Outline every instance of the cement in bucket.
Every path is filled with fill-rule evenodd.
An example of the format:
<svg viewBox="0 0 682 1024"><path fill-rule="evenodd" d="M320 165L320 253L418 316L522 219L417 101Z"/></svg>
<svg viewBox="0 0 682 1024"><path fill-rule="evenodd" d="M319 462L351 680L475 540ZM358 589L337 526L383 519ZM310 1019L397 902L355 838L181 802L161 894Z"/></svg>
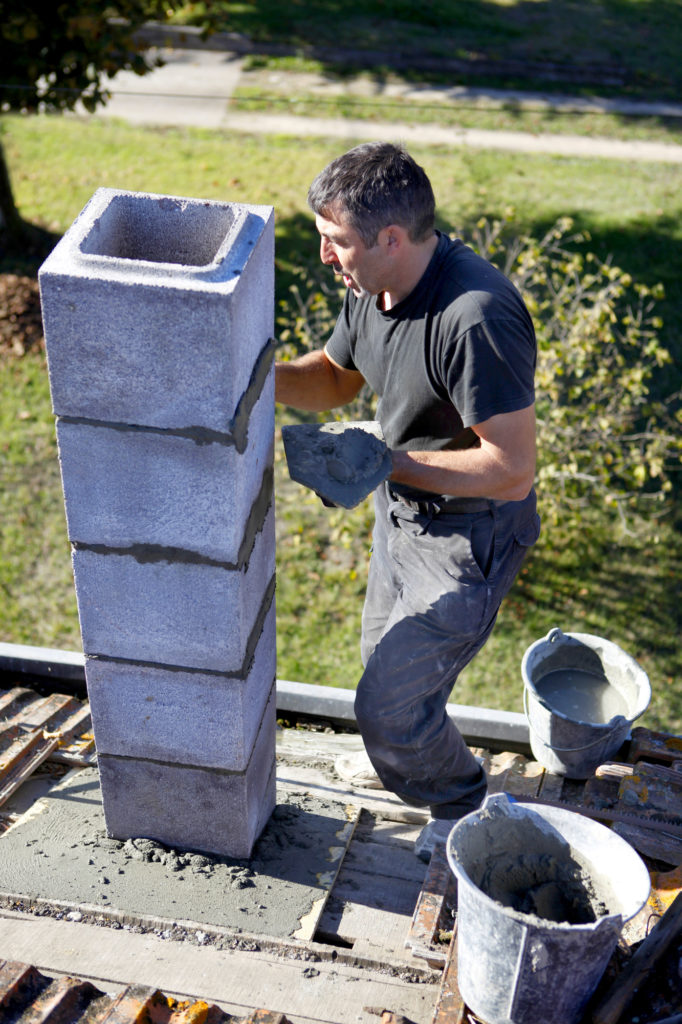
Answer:
<svg viewBox="0 0 682 1024"><path fill-rule="evenodd" d="M524 683L524 704L530 732L531 749L536 760L550 771L573 778L587 778L601 764L613 757L629 734L633 722L647 709L651 696L651 687L647 676L636 661L615 644L598 636L581 633L565 633L556 628L527 648L522 661L522 675Z"/></svg>
<svg viewBox="0 0 682 1024"><path fill-rule="evenodd" d="M577 1024L614 951L623 925L643 907L649 895L650 881L646 867L636 852L621 838L601 824L570 811L536 805L531 808L499 794L488 798L481 809L466 816L452 828L447 845L448 862L458 881L458 982L463 1000L472 1012L489 1024Z"/></svg>

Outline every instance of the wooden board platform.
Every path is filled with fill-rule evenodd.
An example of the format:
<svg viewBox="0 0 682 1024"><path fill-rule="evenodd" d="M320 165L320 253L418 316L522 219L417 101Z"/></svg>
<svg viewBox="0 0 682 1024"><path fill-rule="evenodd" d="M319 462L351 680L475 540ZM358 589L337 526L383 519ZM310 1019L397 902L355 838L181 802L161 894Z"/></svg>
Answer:
<svg viewBox="0 0 682 1024"><path fill-rule="evenodd" d="M382 790L352 789L333 770L337 755L363 748L359 735L317 728L277 730L277 776L280 793L305 793L344 805L352 823L325 897L296 940L281 942L248 931L238 936L183 921L183 939L165 937L163 922L150 920L132 928L87 918L73 920L66 908L60 918L38 906L0 908L0 958L30 964L54 976L73 974L105 990L120 993L131 984L160 988L172 999L212 1002L233 1020L246 1020L264 1006L295 1024L399 1021L403 1024L459 1024L473 1018L460 999L456 977L456 888L442 847L437 850L428 868L414 856L413 843L428 816ZM668 904L672 898L676 867L682 864L682 739L637 729L620 762L600 768L588 782L574 782L555 776L522 754L478 752L485 760L491 792L507 792L519 799L557 803L611 825L647 859L666 883ZM45 705L19 691L6 704L11 743L31 737L40 748L52 714L77 715L80 740L71 729L71 740L82 745L66 755L91 764L95 754L87 746L87 705L74 709L57 701ZM60 740L6 800L1 812L9 823L20 813L22 792L52 771L59 774L64 753L64 726ZM654 915L665 913L665 904L652 902L626 932L624 950L640 942Z"/></svg>

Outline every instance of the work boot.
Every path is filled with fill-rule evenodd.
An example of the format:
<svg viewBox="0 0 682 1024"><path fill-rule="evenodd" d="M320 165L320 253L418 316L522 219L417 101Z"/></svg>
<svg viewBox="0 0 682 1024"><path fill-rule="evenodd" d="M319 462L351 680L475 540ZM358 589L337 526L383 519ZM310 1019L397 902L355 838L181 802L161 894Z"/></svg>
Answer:
<svg viewBox="0 0 682 1024"><path fill-rule="evenodd" d="M436 844L445 845L451 830L457 824L457 820L443 819L431 819L421 830L414 844L414 850L417 857L425 863L429 863Z"/></svg>
<svg viewBox="0 0 682 1024"><path fill-rule="evenodd" d="M384 789L383 785L372 765L365 749L348 754L339 756L336 760L334 766L336 773L345 781L354 787L370 789Z"/></svg>

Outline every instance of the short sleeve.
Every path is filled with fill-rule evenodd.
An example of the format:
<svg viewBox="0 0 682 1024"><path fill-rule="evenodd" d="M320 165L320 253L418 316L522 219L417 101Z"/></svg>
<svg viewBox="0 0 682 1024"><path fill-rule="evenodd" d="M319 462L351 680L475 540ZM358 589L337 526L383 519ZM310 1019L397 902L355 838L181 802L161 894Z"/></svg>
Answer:
<svg viewBox="0 0 682 1024"><path fill-rule="evenodd" d="M338 317L332 334L325 347L327 353L335 363L345 369L357 370L354 359L355 333L353 326L353 312L355 305L355 298L350 290L346 290L343 305Z"/></svg>
<svg viewBox="0 0 682 1024"><path fill-rule="evenodd" d="M471 327L459 338L446 342L441 353L441 374L447 392L466 428L485 421L493 416L526 408L535 401L534 380L536 357L536 345L532 324L520 320L507 318L499 320L485 320Z"/></svg>

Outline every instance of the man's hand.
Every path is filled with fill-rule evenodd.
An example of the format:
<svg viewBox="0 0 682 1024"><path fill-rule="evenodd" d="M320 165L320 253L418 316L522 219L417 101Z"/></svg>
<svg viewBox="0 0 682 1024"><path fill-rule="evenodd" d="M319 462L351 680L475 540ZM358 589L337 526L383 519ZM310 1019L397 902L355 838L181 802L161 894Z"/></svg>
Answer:
<svg viewBox="0 0 682 1024"><path fill-rule="evenodd" d="M343 368L334 362L323 349L306 354L291 362L276 362L275 393L276 401L293 407L310 411L323 411L347 404L358 394L364 382L362 375L358 372Z"/></svg>
<svg viewBox="0 0 682 1024"><path fill-rule="evenodd" d="M536 454L535 423L535 410L533 405L520 411L497 415L471 428L479 437L479 446L463 450L425 451L392 451L393 469L391 478L394 482L439 494L507 500L523 500L529 493L534 482Z"/></svg>

